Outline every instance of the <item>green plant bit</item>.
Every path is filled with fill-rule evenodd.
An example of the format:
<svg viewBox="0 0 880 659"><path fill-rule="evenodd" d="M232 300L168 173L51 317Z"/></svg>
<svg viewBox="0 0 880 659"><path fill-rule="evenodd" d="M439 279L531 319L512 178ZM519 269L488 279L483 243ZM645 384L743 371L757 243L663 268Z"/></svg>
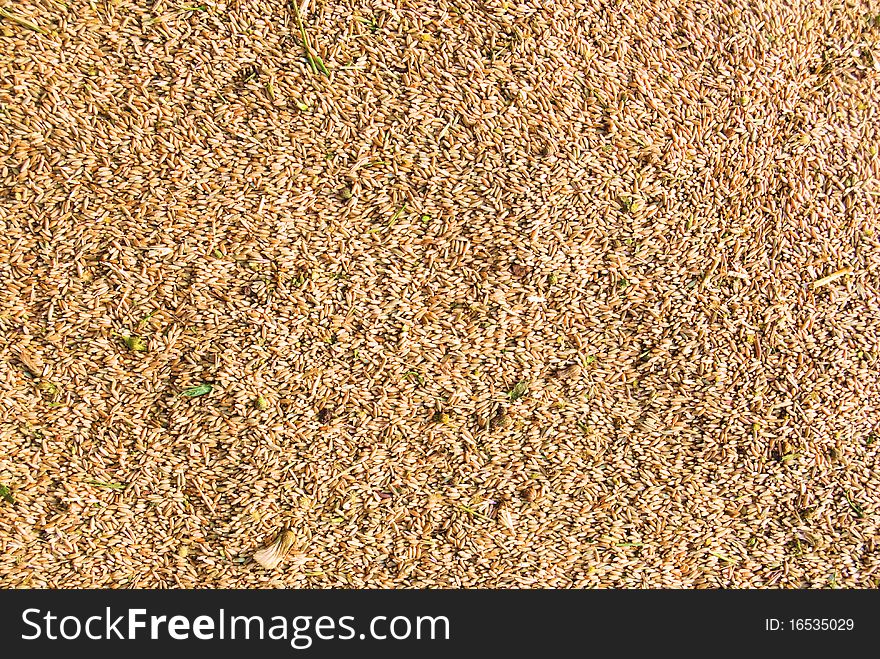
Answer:
<svg viewBox="0 0 880 659"><path fill-rule="evenodd" d="M155 314L159 312L159 309L155 309L149 313L144 316L139 322L137 326L138 331L142 329L150 320Z"/></svg>
<svg viewBox="0 0 880 659"><path fill-rule="evenodd" d="M387 225L383 227L379 227L371 229L366 233L371 234L377 233L389 228L393 227L406 208L406 204L404 206L393 214Z"/></svg>
<svg viewBox="0 0 880 659"><path fill-rule="evenodd" d="M147 350L147 346L145 342L141 337L134 335L122 338L126 346L131 350L135 352L144 352Z"/></svg>
<svg viewBox="0 0 880 659"><path fill-rule="evenodd" d="M728 563L736 563L737 561L719 552L709 551L708 553L713 556L722 560Z"/></svg>
<svg viewBox="0 0 880 659"><path fill-rule="evenodd" d="M351 64L343 65L337 68L343 70L362 70L366 67L361 63L355 63Z"/></svg>
<svg viewBox="0 0 880 659"><path fill-rule="evenodd" d="M419 372L414 370L411 370L404 373L403 378L409 380L413 379L421 385L425 385L425 379Z"/></svg>
<svg viewBox="0 0 880 659"><path fill-rule="evenodd" d="M85 483L91 485L102 487L118 490L122 490L126 488L126 484L120 483L113 483L94 480L86 480Z"/></svg>
<svg viewBox="0 0 880 659"><path fill-rule="evenodd" d="M198 397L205 395L211 392L214 386L210 384L202 384L197 386L189 388L184 390L181 395L191 398Z"/></svg>
<svg viewBox="0 0 880 659"><path fill-rule="evenodd" d="M512 389L508 392L508 396L511 402L513 402L523 397L526 392L528 387L528 383L524 380L516 383Z"/></svg>
<svg viewBox="0 0 880 659"><path fill-rule="evenodd" d="M296 0L292 0L295 16L300 33L306 58L310 65L314 73L320 72L329 77L329 71L323 61L313 49L307 36L298 5Z"/></svg>
<svg viewBox="0 0 880 659"><path fill-rule="evenodd" d="M47 392L49 395L54 396L58 393L59 387L54 382L46 381L41 381L37 387L39 390Z"/></svg>
<svg viewBox="0 0 880 659"><path fill-rule="evenodd" d="M269 403L267 399L263 395L259 395L256 399L254 404L258 410L263 411L267 410L269 407Z"/></svg>
<svg viewBox="0 0 880 659"><path fill-rule="evenodd" d="M357 16L356 20L362 24L370 27L371 32L374 34L379 30L379 27L375 17L371 16L369 19L362 17Z"/></svg>
<svg viewBox="0 0 880 659"><path fill-rule="evenodd" d="M23 27L44 35L48 34L47 31L36 24L9 11L2 7L0 7L0 17L5 18L14 22Z"/></svg>
<svg viewBox="0 0 880 659"><path fill-rule="evenodd" d="M595 98L599 104L602 109L607 109L608 103L605 99L597 90L593 88L588 85L581 83L584 90L584 95L589 98L590 97Z"/></svg>
<svg viewBox="0 0 880 659"><path fill-rule="evenodd" d="M857 518L861 519L864 517L864 513L862 507L851 499L848 493L844 490L844 495L847 502L850 507L857 517Z"/></svg>
<svg viewBox="0 0 880 659"><path fill-rule="evenodd" d="M479 519L487 521L491 521L490 517L466 505L461 505L457 506L460 510L469 514Z"/></svg>
<svg viewBox="0 0 880 659"><path fill-rule="evenodd" d="M406 205L404 204L399 210L395 212L391 218L387 227L389 228L394 225L401 216L406 210Z"/></svg>
<svg viewBox="0 0 880 659"><path fill-rule="evenodd" d="M11 490L8 486L0 484L0 497L5 501L10 504L14 504L15 500L12 494Z"/></svg>

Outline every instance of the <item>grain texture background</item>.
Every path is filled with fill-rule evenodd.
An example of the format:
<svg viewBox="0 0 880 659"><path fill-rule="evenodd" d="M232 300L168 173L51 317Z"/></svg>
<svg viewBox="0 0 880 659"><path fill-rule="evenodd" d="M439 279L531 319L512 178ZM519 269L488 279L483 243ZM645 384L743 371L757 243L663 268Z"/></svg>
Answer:
<svg viewBox="0 0 880 659"><path fill-rule="evenodd" d="M6 587L877 587L878 555L880 356L880 6L876 2L470 1L312 1L303 14L303 30L328 76L307 61L292 5L282 2L11 1L0 19L0 580ZM280 566L267 570L251 558L285 529L296 536Z"/></svg>

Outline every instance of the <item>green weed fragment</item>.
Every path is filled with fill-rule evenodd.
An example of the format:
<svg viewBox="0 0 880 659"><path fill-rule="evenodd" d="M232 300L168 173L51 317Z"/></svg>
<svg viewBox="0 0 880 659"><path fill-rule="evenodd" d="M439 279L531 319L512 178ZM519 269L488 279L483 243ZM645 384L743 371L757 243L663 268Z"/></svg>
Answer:
<svg viewBox="0 0 880 659"><path fill-rule="evenodd" d="M512 402L517 400L523 397L527 390L529 384L525 381L519 381L514 386L508 393L509 400Z"/></svg>
<svg viewBox="0 0 880 659"><path fill-rule="evenodd" d="M0 7L0 17L10 20L25 28L44 35L47 34L46 30L34 23L9 11L2 7Z"/></svg>
<svg viewBox="0 0 880 659"><path fill-rule="evenodd" d="M144 352L148 349L146 343L141 337L134 335L122 338L126 346L131 350L137 352Z"/></svg>
<svg viewBox="0 0 880 659"><path fill-rule="evenodd" d="M85 483L91 485L117 490L121 490L126 489L127 485L123 483L118 483L106 482L95 480L86 480Z"/></svg>
<svg viewBox="0 0 880 659"><path fill-rule="evenodd" d="M864 516L864 512L862 507L857 503L852 500L847 492L844 492L845 499L851 509L858 519L862 519Z"/></svg>
<svg viewBox="0 0 880 659"><path fill-rule="evenodd" d="M209 384L202 384L197 386L189 388L183 391L182 395L190 398L199 397L205 395L209 393L213 390L213 385Z"/></svg>
<svg viewBox="0 0 880 659"><path fill-rule="evenodd" d="M292 0L296 20L300 34L305 56L314 73L320 72L329 77L329 70L326 66L321 58L317 54L312 47L308 38L299 9L299 7L296 0Z"/></svg>
<svg viewBox="0 0 880 659"><path fill-rule="evenodd" d="M15 500L12 494L11 490L8 486L0 484L0 497L5 501L10 504L14 504Z"/></svg>

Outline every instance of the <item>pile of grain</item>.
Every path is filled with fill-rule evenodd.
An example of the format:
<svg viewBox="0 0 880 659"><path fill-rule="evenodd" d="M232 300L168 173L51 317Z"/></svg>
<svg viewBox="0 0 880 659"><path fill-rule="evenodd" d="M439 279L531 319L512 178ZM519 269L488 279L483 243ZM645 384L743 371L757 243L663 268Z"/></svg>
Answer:
<svg viewBox="0 0 880 659"><path fill-rule="evenodd" d="M880 441L880 4L859 2L713 1L484 0L311 0L299 29L293 6L280 0L176 3L161 0L13 0L0 21L0 582L37 587L668 587L870 587L880 583ZM296 537L284 563L268 570L251 557L287 527Z"/></svg>

